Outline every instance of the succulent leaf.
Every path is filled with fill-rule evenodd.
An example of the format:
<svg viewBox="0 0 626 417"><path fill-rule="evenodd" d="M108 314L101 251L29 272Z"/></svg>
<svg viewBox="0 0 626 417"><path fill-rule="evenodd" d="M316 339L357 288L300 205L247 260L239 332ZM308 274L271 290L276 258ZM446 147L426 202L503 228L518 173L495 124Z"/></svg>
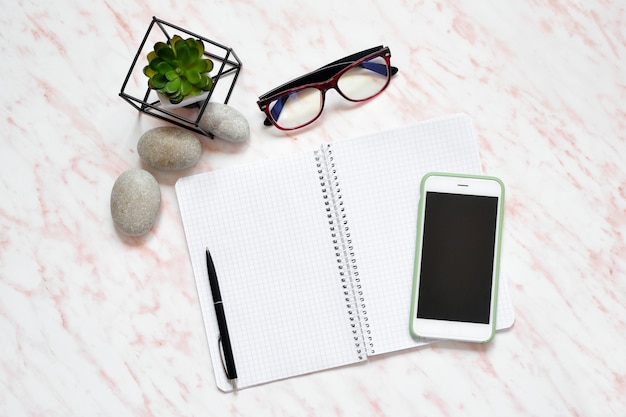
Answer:
<svg viewBox="0 0 626 417"><path fill-rule="evenodd" d="M150 62L157 58L158 56L155 51L150 51L147 56L148 62Z"/></svg>
<svg viewBox="0 0 626 417"><path fill-rule="evenodd" d="M161 60L156 66L156 71L160 74L165 74L170 71L174 70L174 69L170 63Z"/></svg>
<svg viewBox="0 0 626 417"><path fill-rule="evenodd" d="M212 78L204 74L201 74L201 79L198 85L200 88L206 91L208 91L212 86Z"/></svg>
<svg viewBox="0 0 626 417"><path fill-rule="evenodd" d="M163 62L164 62L161 58L157 57L150 61L149 62L149 67L158 72L158 65Z"/></svg>
<svg viewBox="0 0 626 417"><path fill-rule="evenodd" d="M190 52L189 47L186 43L180 41L177 45L176 52L176 56L183 66L187 66L193 63L192 56Z"/></svg>
<svg viewBox="0 0 626 417"><path fill-rule="evenodd" d="M149 82L153 84L152 85L151 88L155 89L159 89L164 88L166 84L168 81L164 75L160 74L156 74L156 75L150 78Z"/></svg>
<svg viewBox="0 0 626 417"><path fill-rule="evenodd" d="M162 42L157 42L156 44L155 42L154 49L153 47L155 53L158 53L159 50L165 48L169 48L169 47L166 43Z"/></svg>
<svg viewBox="0 0 626 417"><path fill-rule="evenodd" d="M196 96L203 93L203 90L195 86L192 86L191 96L192 95Z"/></svg>
<svg viewBox="0 0 626 417"><path fill-rule="evenodd" d="M159 73L148 66L143 67L143 73L149 78L153 77L155 75Z"/></svg>
<svg viewBox="0 0 626 417"><path fill-rule="evenodd" d="M179 90L182 95L185 96L189 95L191 92L193 87L191 83L187 80L182 80L181 83L180 90Z"/></svg>
<svg viewBox="0 0 626 417"><path fill-rule="evenodd" d="M174 35L171 40L171 43L172 47L175 47L178 42L183 41L185 41L178 35Z"/></svg>
<svg viewBox="0 0 626 417"><path fill-rule="evenodd" d="M205 59L204 61L206 62L207 66L206 72L208 72L212 71L214 66L213 61L209 59Z"/></svg>
<svg viewBox="0 0 626 417"><path fill-rule="evenodd" d="M156 50L156 52L159 57L166 61L170 61L176 58L174 51L168 46L160 48L157 52Z"/></svg>
<svg viewBox="0 0 626 417"><path fill-rule="evenodd" d="M190 61L189 65L191 65L197 61L201 58L201 56L197 48L193 47L190 47L189 49L190 57Z"/></svg>
<svg viewBox="0 0 626 417"><path fill-rule="evenodd" d="M201 75L199 72L189 69L191 70L187 71L186 77L189 82L194 85L198 85L201 79Z"/></svg>
<svg viewBox="0 0 626 417"><path fill-rule="evenodd" d="M190 52L192 60L193 63L197 60L202 57L203 51L203 46L199 44L200 43L192 38L188 38L185 42Z"/></svg>
<svg viewBox="0 0 626 417"><path fill-rule="evenodd" d="M171 81L176 79L180 77L179 76L177 72L178 71L172 70L165 72L165 78L166 76L167 80Z"/></svg>
<svg viewBox="0 0 626 417"><path fill-rule="evenodd" d="M207 72L211 70L212 65L209 65L210 60L203 59L202 59L195 61L191 66L190 64L189 69L201 73Z"/></svg>
<svg viewBox="0 0 626 417"><path fill-rule="evenodd" d="M203 56L205 51L204 44L202 41L203 40L195 40L196 48L197 49L199 53L199 57L201 57Z"/></svg>
<svg viewBox="0 0 626 417"><path fill-rule="evenodd" d="M180 88L181 84L181 78L177 78L175 79L167 82L164 88L165 88L165 92L168 94L173 94L178 92Z"/></svg>

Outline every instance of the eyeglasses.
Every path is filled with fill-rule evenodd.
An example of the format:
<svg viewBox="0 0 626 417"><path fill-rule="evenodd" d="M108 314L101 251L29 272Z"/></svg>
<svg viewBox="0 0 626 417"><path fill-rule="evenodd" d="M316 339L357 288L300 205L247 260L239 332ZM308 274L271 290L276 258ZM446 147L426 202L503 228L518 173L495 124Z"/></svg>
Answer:
<svg viewBox="0 0 626 417"><path fill-rule="evenodd" d="M391 54L389 47L377 46L357 53L338 60L280 86L259 97L257 103L259 107L267 116L264 122L266 126L273 125L282 130L293 130L307 125L315 121L321 114L324 106L325 94L329 89L334 89L344 98L353 102L361 102L374 98L386 88L392 76L398 72L398 68L391 66L390 61Z"/></svg>

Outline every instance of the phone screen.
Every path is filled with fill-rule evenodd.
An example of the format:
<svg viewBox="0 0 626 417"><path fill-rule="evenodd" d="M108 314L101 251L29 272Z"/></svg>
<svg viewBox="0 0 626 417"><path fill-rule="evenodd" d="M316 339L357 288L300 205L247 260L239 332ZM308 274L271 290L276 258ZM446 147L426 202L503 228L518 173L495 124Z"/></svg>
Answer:
<svg viewBox="0 0 626 417"><path fill-rule="evenodd" d="M498 206L498 197L469 195L435 192L427 192L425 199L421 267L417 313L417 318L489 324Z"/></svg>

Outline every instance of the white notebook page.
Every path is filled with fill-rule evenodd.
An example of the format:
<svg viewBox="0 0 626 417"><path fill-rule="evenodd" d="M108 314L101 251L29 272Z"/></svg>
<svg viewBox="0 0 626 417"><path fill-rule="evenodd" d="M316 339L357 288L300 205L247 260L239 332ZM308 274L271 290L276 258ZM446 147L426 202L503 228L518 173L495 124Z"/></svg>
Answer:
<svg viewBox="0 0 626 417"><path fill-rule="evenodd" d="M296 375L356 362L358 358L337 272L337 263L324 210L322 194L313 152L294 155L241 168L227 169L185 178L177 181L176 190L189 248L217 384L222 391L231 389L223 370L218 343L219 336L206 268L205 247L209 248L217 271L240 387L244 387Z"/></svg>
<svg viewBox="0 0 626 417"><path fill-rule="evenodd" d="M369 354L379 354L420 345L409 333L410 309L420 183L425 173L435 171L481 174L481 167L471 119L463 114L348 140L332 143L332 148L353 240L356 259L364 293L367 316L372 339ZM499 291L499 320L496 326L501 329L512 325L514 316L505 284Z"/></svg>

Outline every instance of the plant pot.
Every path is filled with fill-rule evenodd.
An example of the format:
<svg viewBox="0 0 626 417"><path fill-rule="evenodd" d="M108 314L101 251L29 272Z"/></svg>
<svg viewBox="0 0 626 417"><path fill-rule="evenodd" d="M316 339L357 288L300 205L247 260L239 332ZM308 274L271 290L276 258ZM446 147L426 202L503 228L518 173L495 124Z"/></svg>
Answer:
<svg viewBox="0 0 626 417"><path fill-rule="evenodd" d="M179 108L186 107L199 102L202 102L208 98L210 91L207 91L199 95L191 95L184 98L181 102L176 104L172 104L168 96L162 93L156 92L160 102L160 106L164 109L174 109Z"/></svg>

